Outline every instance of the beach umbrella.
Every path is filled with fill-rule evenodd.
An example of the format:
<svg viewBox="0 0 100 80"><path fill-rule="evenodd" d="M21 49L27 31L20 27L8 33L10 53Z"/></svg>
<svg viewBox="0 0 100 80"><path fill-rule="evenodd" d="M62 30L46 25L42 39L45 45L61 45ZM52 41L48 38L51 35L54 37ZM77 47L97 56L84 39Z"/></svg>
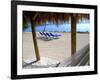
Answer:
<svg viewBox="0 0 100 80"><path fill-rule="evenodd" d="M88 19L89 21L89 14L75 13L63 13L49 12L41 12L27 11L23 11L23 17L24 21L23 19L23 24L25 24L29 21L31 23L32 33L34 45L35 46L36 56L37 60L40 60L40 58L37 42L36 37L35 28L37 25L41 25L46 24L46 22L52 23L55 24L60 24L67 23L65 22L71 20L71 55L73 55L76 51L76 26L79 21L79 20ZM83 25L82 27L84 27Z"/></svg>

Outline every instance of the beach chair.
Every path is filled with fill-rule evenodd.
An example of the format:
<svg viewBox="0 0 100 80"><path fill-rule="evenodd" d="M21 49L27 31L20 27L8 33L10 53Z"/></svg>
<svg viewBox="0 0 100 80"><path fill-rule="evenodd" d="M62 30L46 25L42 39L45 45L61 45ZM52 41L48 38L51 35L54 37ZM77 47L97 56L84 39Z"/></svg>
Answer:
<svg viewBox="0 0 100 80"><path fill-rule="evenodd" d="M50 35L50 33L46 32L46 35L51 39L53 39L53 36Z"/></svg>
<svg viewBox="0 0 100 80"><path fill-rule="evenodd" d="M50 33L51 36L55 39L59 39L59 35L60 37L61 35Z"/></svg>
<svg viewBox="0 0 100 80"><path fill-rule="evenodd" d="M41 38L43 40L48 41L53 39L49 36L51 35L49 35L45 32L40 32Z"/></svg>
<svg viewBox="0 0 100 80"><path fill-rule="evenodd" d="M80 50L75 53L75 54L61 62L58 66L58 67L62 67L73 66L82 66L89 65L89 44L87 45Z"/></svg>
<svg viewBox="0 0 100 80"><path fill-rule="evenodd" d="M61 34L55 33L53 34L57 36L63 36Z"/></svg>
<svg viewBox="0 0 100 80"><path fill-rule="evenodd" d="M40 33L40 37L41 39L45 39L45 37L43 33L42 32L38 32Z"/></svg>
<svg viewBox="0 0 100 80"><path fill-rule="evenodd" d="M49 39L48 35L44 32L41 33L44 35L46 40L50 40Z"/></svg>

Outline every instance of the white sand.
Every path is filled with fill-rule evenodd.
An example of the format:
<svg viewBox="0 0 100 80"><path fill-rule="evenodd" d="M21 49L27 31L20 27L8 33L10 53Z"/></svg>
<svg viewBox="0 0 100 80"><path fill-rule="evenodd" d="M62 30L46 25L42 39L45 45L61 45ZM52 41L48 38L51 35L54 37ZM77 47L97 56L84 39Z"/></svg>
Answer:
<svg viewBox="0 0 100 80"><path fill-rule="evenodd" d="M65 59L66 58L70 57L71 55L71 33L59 33L62 34L62 38L61 36L59 39L48 41L44 41L40 39L37 39L39 49L40 55L40 56L45 57L47 57L55 59L59 61L61 61ZM32 38L32 34L29 32L23 32L23 59L30 59L35 58L35 54L33 42ZM81 49L83 47L87 44L89 43L89 34L87 33L77 33L77 50Z"/></svg>

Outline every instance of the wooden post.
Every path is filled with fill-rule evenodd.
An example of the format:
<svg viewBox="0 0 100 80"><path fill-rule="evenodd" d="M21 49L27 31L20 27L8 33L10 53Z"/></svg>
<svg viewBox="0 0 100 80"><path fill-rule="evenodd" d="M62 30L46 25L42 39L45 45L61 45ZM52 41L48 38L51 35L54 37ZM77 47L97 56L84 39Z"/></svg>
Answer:
<svg viewBox="0 0 100 80"><path fill-rule="evenodd" d="M77 21L76 20L76 16L77 15L73 14L71 16L71 55L73 55L76 51L76 27Z"/></svg>
<svg viewBox="0 0 100 80"><path fill-rule="evenodd" d="M40 60L40 55L39 55L38 45L37 45L37 40L36 40L36 31L35 31L35 25L34 22L35 22L35 18L34 18L34 20L32 19L33 17L31 13L30 22L31 22L31 28L32 28L32 37L33 37L33 43L34 43L35 51L36 52L36 59L38 61ZM36 17L36 16L35 17Z"/></svg>

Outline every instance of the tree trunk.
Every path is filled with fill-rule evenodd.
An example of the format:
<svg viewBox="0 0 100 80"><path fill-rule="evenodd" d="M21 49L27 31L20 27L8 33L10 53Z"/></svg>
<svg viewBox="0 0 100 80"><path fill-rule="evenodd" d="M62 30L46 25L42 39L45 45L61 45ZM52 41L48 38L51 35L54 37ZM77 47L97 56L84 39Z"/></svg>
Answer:
<svg viewBox="0 0 100 80"><path fill-rule="evenodd" d="M33 41L36 54L36 60L39 61L40 59L40 57L38 47L36 38L35 25L33 24L34 20L33 22L32 18L29 19L31 19L31 23L32 33Z"/></svg>
<svg viewBox="0 0 100 80"><path fill-rule="evenodd" d="M71 16L71 55L73 55L76 51L76 27L77 21L76 20L76 16L77 15L73 14Z"/></svg>

